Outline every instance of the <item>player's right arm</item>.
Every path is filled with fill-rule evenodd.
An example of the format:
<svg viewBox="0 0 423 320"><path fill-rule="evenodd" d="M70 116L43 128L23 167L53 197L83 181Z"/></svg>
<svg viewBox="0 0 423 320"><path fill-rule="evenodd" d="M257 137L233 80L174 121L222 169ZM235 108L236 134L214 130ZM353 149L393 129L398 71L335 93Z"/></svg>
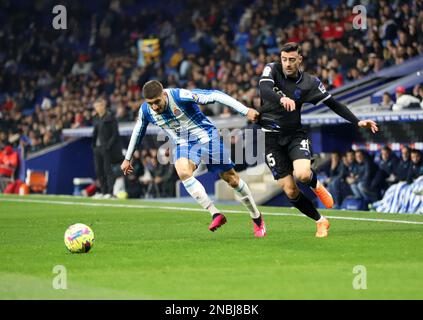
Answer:
<svg viewBox="0 0 423 320"><path fill-rule="evenodd" d="M143 113L143 107L141 106L136 124L132 132L131 138L128 147L124 160L121 165L121 169L125 175L129 174L129 173L133 172L133 167L131 161L133 154L145 134L146 129L148 125L148 122Z"/></svg>
<svg viewBox="0 0 423 320"><path fill-rule="evenodd" d="M295 110L295 102L289 98L284 95L280 95L273 90L275 82L273 75L274 70L273 69L273 64L268 64L264 69L259 81L259 85L260 97L264 100L266 100L274 104L278 104L284 107L287 111L291 111Z"/></svg>

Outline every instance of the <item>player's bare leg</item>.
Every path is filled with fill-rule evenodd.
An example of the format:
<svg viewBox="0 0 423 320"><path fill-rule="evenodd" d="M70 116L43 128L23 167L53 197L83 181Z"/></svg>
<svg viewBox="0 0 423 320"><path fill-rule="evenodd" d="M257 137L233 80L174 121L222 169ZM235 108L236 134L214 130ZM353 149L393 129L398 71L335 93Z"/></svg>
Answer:
<svg viewBox="0 0 423 320"><path fill-rule="evenodd" d="M299 210L304 214L316 221L317 232L316 233L316 237L326 237L328 234L328 230L330 226L329 221L325 217L321 216L314 205L311 200L306 197L298 188L292 175L288 175L278 180L278 183L281 187L285 193L291 203Z"/></svg>
<svg viewBox="0 0 423 320"><path fill-rule="evenodd" d="M294 175L296 179L309 186L319 199L326 208L332 208L334 204L334 201L332 196L322 183L318 180L316 175L311 168L311 161L307 159L297 159L299 160L294 160L293 164L294 168Z"/></svg>
<svg viewBox="0 0 423 320"><path fill-rule="evenodd" d="M187 191L200 205L200 206L209 211L212 216L212 222L209 227L209 231L214 231L221 226L226 223L225 215L221 214L207 194L205 189L203 185L193 176L196 166L192 161L187 158L179 158L175 163L175 168L179 177Z"/></svg>
<svg viewBox="0 0 423 320"><path fill-rule="evenodd" d="M256 237L264 237L266 234L266 230L264 221L260 212L257 207L250 190L247 184L242 180L234 169L231 169L227 171L220 174L220 177L229 184L240 197L243 204L249 210L253 223L254 229L254 233Z"/></svg>

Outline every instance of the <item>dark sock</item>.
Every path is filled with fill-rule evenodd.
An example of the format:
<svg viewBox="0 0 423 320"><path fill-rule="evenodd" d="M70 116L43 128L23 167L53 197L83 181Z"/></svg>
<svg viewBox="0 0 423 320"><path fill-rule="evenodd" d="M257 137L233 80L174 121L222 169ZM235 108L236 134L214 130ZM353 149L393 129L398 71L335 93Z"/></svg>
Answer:
<svg viewBox="0 0 423 320"><path fill-rule="evenodd" d="M307 182L306 183L307 185L312 188L316 188L317 184L317 177L316 173L312 170L311 169L311 173L310 180Z"/></svg>
<svg viewBox="0 0 423 320"><path fill-rule="evenodd" d="M252 219L257 226L260 227L261 225L262 220L261 218L261 214L258 218L254 218Z"/></svg>
<svg viewBox="0 0 423 320"><path fill-rule="evenodd" d="M220 213L217 213L213 214L212 218L213 220L219 216L220 215L222 215Z"/></svg>
<svg viewBox="0 0 423 320"><path fill-rule="evenodd" d="M312 201L305 196L302 192L300 192L296 199L289 199L292 204L299 210L304 214L316 221L320 219L322 217L321 216L314 205Z"/></svg>

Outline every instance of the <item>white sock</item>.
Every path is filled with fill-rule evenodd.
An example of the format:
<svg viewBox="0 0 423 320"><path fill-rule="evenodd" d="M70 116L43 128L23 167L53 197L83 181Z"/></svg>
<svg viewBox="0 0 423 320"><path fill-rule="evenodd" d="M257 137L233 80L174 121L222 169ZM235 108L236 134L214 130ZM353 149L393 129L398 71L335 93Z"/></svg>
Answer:
<svg viewBox="0 0 423 320"><path fill-rule="evenodd" d="M209 211L212 216L217 213L220 213L218 209L216 208L211 200L208 196L204 187L196 178L193 176L182 182L184 186L188 192L191 196L193 198L200 204L200 206Z"/></svg>
<svg viewBox="0 0 423 320"><path fill-rule="evenodd" d="M320 219L315 222L318 223L316 222L321 222L327 219L323 216L322 215Z"/></svg>
<svg viewBox="0 0 423 320"><path fill-rule="evenodd" d="M238 187L234 188L235 192L241 197L241 200L245 207L249 210L250 214L250 216L254 219L259 217L260 213L252 196L252 194L247 184L241 179L240 178Z"/></svg>

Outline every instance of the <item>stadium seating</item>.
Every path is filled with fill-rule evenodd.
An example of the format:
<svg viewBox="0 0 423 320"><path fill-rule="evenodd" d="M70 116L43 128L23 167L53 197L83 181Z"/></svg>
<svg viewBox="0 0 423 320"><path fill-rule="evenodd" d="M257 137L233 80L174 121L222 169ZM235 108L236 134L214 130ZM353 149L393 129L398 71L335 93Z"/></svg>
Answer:
<svg viewBox="0 0 423 320"><path fill-rule="evenodd" d="M39 171L28 169L26 174L26 178L25 182L27 185L29 189L30 193L41 193L45 194L47 190L49 173L47 172L49 171Z"/></svg>

